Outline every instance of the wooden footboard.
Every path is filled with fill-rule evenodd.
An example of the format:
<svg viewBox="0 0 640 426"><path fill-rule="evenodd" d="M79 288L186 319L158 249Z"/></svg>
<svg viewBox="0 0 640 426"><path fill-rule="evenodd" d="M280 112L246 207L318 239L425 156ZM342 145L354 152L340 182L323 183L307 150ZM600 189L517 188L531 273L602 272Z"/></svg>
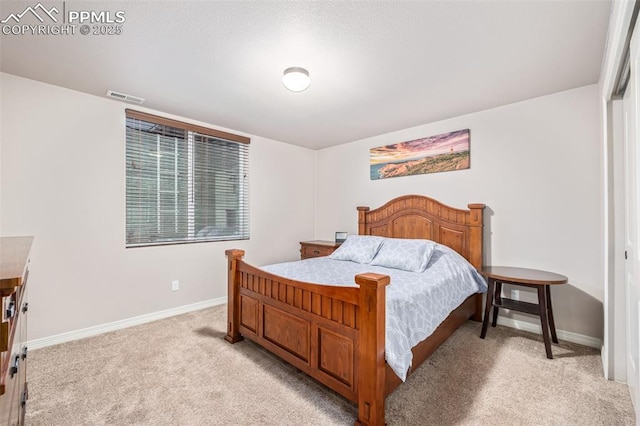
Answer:
<svg viewBox="0 0 640 426"><path fill-rule="evenodd" d="M325 286L295 281L273 275L249 265L242 260L243 250L228 250L229 275L228 326L226 340L232 343L240 341L243 336L255 341L280 357L345 397L357 403L359 408L358 423L366 425L384 425L385 369L384 348L385 326L385 288L389 281L389 276L374 274L361 274L354 278L359 287Z"/></svg>

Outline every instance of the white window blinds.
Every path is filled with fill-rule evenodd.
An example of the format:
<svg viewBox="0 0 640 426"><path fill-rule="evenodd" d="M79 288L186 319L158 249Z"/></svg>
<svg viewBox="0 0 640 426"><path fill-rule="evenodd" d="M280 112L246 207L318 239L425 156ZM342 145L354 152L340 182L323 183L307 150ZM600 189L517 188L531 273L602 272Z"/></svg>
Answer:
<svg viewBox="0 0 640 426"><path fill-rule="evenodd" d="M126 110L126 247L209 241L249 239L249 180L248 175L249 139L244 137L130 110Z"/></svg>

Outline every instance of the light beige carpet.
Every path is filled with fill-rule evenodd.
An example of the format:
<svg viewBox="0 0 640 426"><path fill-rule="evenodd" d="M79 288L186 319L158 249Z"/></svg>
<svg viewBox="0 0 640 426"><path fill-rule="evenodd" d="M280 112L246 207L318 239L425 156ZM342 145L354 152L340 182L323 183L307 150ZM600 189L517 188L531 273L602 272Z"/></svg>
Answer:
<svg viewBox="0 0 640 426"><path fill-rule="evenodd" d="M223 340L226 321L226 306L219 306L155 322L31 352L28 367L29 395L27 418L28 425L338 425L353 425L357 411L354 405L252 343L245 341L232 345ZM555 360L546 359L541 337L502 327L490 328L486 340L479 339L480 323L469 322L460 329L386 401L386 422L393 425L635 425L633 410L626 386L603 379L599 351L567 343L553 346Z"/></svg>

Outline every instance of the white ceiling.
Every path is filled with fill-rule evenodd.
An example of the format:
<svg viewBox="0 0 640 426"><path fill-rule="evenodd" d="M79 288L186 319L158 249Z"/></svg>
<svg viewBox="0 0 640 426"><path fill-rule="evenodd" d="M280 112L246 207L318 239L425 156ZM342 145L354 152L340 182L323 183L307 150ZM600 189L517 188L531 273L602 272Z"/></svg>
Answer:
<svg viewBox="0 0 640 426"><path fill-rule="evenodd" d="M66 10L124 10L126 18L121 35L26 36L0 35L0 69L5 72L101 96L110 89L146 99L145 107L313 149L327 147L598 82L604 50L611 2L594 0L524 0L424 1L404 2L390 1L352 1L229 1L171 1L65 2ZM313 83L305 92L292 93L281 84L282 71L291 65L308 68ZM0 1L0 20L38 2L10 2ZM44 2L45 6L59 5L63 2Z"/></svg>

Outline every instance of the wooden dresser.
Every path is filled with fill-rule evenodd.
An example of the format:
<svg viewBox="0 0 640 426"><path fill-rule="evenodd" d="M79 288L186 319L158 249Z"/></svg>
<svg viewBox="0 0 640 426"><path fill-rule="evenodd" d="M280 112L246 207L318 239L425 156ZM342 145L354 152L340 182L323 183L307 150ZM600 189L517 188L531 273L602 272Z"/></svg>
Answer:
<svg viewBox="0 0 640 426"><path fill-rule="evenodd" d="M315 240L311 241L306 241L300 242L301 259L304 259L316 257L327 256L333 253L340 245L340 243L336 243L332 241Z"/></svg>
<svg viewBox="0 0 640 426"><path fill-rule="evenodd" d="M26 339L26 314L28 309L27 296L27 286L29 258L33 237L0 237L0 296L1 300L0 345L0 426L9 425L23 425L25 416L28 393L26 377L27 354Z"/></svg>

